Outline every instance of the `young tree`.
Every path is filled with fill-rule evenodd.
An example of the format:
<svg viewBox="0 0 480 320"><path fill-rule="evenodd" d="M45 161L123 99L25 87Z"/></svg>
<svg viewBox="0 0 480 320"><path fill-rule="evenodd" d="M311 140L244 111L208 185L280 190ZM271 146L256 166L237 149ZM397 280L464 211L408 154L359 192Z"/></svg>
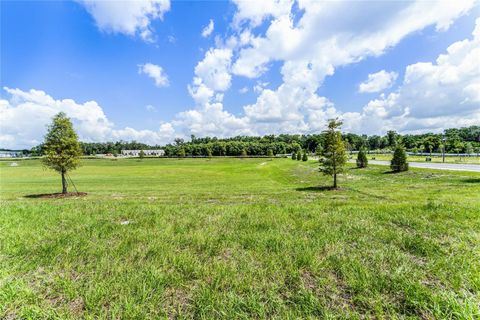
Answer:
<svg viewBox="0 0 480 320"><path fill-rule="evenodd" d="M297 153L293 152L291 158L292 160L296 160L296 154Z"/></svg>
<svg viewBox="0 0 480 320"><path fill-rule="evenodd" d="M388 146L392 148L393 147L395 146L397 141L398 135L395 131L391 130L387 132L387 136Z"/></svg>
<svg viewBox="0 0 480 320"><path fill-rule="evenodd" d="M303 154L302 159L302 161L308 161L308 156L306 150Z"/></svg>
<svg viewBox="0 0 480 320"><path fill-rule="evenodd" d="M211 148L207 148L206 150L207 152L207 156L208 158L212 158L212 152ZM193 134L192 136L194 137Z"/></svg>
<svg viewBox="0 0 480 320"><path fill-rule="evenodd" d="M467 142L466 144L465 142L465 153L470 154L474 153L474 150L471 142Z"/></svg>
<svg viewBox="0 0 480 320"><path fill-rule="evenodd" d="M268 149L267 154L268 157L273 158L274 156L273 150L272 149Z"/></svg>
<svg viewBox="0 0 480 320"><path fill-rule="evenodd" d="M396 146L390 166L392 171L395 172L407 171L409 168L407 160L407 156L405 150L406 149L400 144Z"/></svg>
<svg viewBox="0 0 480 320"><path fill-rule="evenodd" d="M359 150L357 157L356 163L358 168L366 168L368 165L368 161L365 150L363 148Z"/></svg>
<svg viewBox="0 0 480 320"><path fill-rule="evenodd" d="M178 152L178 157L183 158L186 156L186 153L184 148L183 147L179 149Z"/></svg>
<svg viewBox="0 0 480 320"><path fill-rule="evenodd" d="M243 157L247 157L248 154L246 148L243 148L241 152L241 156Z"/></svg>
<svg viewBox="0 0 480 320"><path fill-rule="evenodd" d="M76 133L70 120L65 113L61 112L56 115L53 118L52 124L48 127L48 129L43 146L44 157L42 159L43 165L61 174L62 186L62 193L67 194L67 182L65 177L68 172L78 167L80 163L80 157L82 154L82 150Z"/></svg>
<svg viewBox="0 0 480 320"><path fill-rule="evenodd" d="M324 133L325 137L320 154L319 163L320 161L320 172L333 177L333 187L337 189L337 174L342 173L347 160L346 149L339 129L343 123L337 119L329 119L328 128Z"/></svg>
<svg viewBox="0 0 480 320"><path fill-rule="evenodd" d="M300 150L297 154L296 160L299 161L302 159L302 151Z"/></svg>
<svg viewBox="0 0 480 320"><path fill-rule="evenodd" d="M140 150L139 154L139 158L142 159L145 157L145 152L142 150Z"/></svg>

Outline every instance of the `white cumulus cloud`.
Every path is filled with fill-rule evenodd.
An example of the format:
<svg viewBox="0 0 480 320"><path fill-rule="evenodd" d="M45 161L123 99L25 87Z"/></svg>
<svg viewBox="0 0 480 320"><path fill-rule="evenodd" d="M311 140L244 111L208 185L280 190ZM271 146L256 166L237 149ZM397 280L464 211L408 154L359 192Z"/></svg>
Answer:
<svg viewBox="0 0 480 320"><path fill-rule="evenodd" d="M79 0L79 3L83 5L87 11L91 14L95 21L97 26L101 31L115 33L120 33L132 36L138 36L147 41L153 41L153 32L151 26L151 21L158 19L162 19L165 12L169 11L170 7L170 0L124 0L120 1L112 0Z"/></svg>
<svg viewBox="0 0 480 320"><path fill-rule="evenodd" d="M389 72L382 70L376 73L369 74L367 80L359 85L359 92L366 93L380 92L386 89L391 87L394 83L398 76L398 73L394 72Z"/></svg>
<svg viewBox="0 0 480 320"><path fill-rule="evenodd" d="M446 53L439 55L435 62L419 62L406 67L404 80L397 91L386 96L382 95L377 99L370 101L364 108L362 114L357 114L351 121L353 126L358 125L357 130L366 132L374 126L379 125L378 130L395 129L406 132L440 131L445 128L478 125L480 121L480 58L480 18L477 18L476 25L472 39L467 39L453 43L447 48Z"/></svg>
<svg viewBox="0 0 480 320"><path fill-rule="evenodd" d="M4 89L10 96L10 100L0 99L0 106L0 145L5 148L29 148L42 142L48 126L51 122L52 117L59 112L64 112L70 117L81 140L88 142L99 142L123 140L136 140L151 144L162 144L173 140L175 131L170 123L162 123L157 131L147 130L136 130L132 128L116 128L113 123L109 121L102 108L94 101L79 103L71 99L56 100L42 90L33 90L25 91L5 87Z"/></svg>
<svg viewBox="0 0 480 320"><path fill-rule="evenodd" d="M359 62L369 56L380 55L410 33L432 25L443 31L458 17L468 12L473 6L473 1L448 2L444 4L417 2L374 3L306 2L300 1L299 7L305 10L302 17L294 23L292 11L287 15L254 15L254 26L259 21L270 19L265 36L253 35L244 36L246 31L240 31L235 39L229 38L223 43L218 41L217 48L211 48L199 65L203 65L208 60L215 61L221 68L206 68L201 77L197 67L192 94L197 103L196 109L182 112L175 122L175 126L185 132L192 131L197 135L229 136L238 134L307 133L322 131L328 118L337 117L345 118L345 130L360 133L382 133L391 129L408 132L418 130L437 130L448 127L478 123L478 82L476 73L479 59L477 36L472 40L459 41L447 49L447 54L439 57L435 63L420 63L409 66L405 72L405 78L397 91L387 96L382 95L365 106L361 112L342 112L328 98L319 96L317 92L325 78L334 74L336 67ZM221 100L217 99L217 92L223 92L229 88L232 76L239 75L256 78L275 60L281 61L282 83L275 88L256 85L254 92L258 94L256 101L243 107L243 114L235 115L226 110ZM384 71L372 77L369 90L390 86L398 75ZM217 50L227 50L229 59L212 58ZM206 81L206 77L229 80L220 82L228 85L218 86L216 81ZM382 6L384 13L379 19L372 19L378 15L378 5ZM239 28L250 23L244 14ZM333 21L340 12L346 13L341 21ZM386 73L389 81L380 81L378 76ZM359 7L354 10L347 10L351 5ZM353 14L362 8L362 15ZM447 122L450 118L457 122Z"/></svg>
<svg viewBox="0 0 480 320"><path fill-rule="evenodd" d="M210 18L209 24L203 29L201 34L202 36L202 37L206 38L210 36L214 30L214 21L211 19Z"/></svg>
<svg viewBox="0 0 480 320"><path fill-rule="evenodd" d="M146 64L139 65L139 74L143 74L142 73L147 75L154 80L156 86L159 87L164 87L169 85L169 82L168 77L163 70L161 66L150 63L146 63Z"/></svg>

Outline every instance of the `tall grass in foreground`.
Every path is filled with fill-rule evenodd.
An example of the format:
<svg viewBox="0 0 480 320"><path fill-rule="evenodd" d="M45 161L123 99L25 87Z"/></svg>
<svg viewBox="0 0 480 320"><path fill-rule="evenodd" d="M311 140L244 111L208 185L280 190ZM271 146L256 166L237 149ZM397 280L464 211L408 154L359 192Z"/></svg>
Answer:
<svg viewBox="0 0 480 320"><path fill-rule="evenodd" d="M80 191L89 192L88 197L75 199L28 199L24 195L53 192L58 189L58 177L42 169L38 161L21 161L16 168L0 162L1 192L0 231L0 318L64 319L129 318L376 318L474 319L480 317L480 175L471 173L417 170L396 174L385 174L386 167L371 166L361 170L350 167L340 178L342 190L328 191L320 187L330 184L330 178L319 176L316 162L301 162L284 159L145 159L141 161L131 160L88 160L72 177Z"/></svg>

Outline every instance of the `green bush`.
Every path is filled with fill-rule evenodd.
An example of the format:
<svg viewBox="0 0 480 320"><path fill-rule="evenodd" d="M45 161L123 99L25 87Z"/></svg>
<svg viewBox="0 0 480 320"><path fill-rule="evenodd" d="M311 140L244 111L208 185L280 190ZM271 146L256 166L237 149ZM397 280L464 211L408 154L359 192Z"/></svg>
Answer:
<svg viewBox="0 0 480 320"><path fill-rule="evenodd" d="M407 156L405 150L403 146L399 144L399 145L396 146L390 166L392 171L395 172L408 171L409 168L407 160Z"/></svg>
<svg viewBox="0 0 480 320"><path fill-rule="evenodd" d="M300 150L297 154L296 159L298 161L300 161L302 158L302 154Z"/></svg>
<svg viewBox="0 0 480 320"><path fill-rule="evenodd" d="M308 156L306 152L304 152L302 157L302 161L307 161L308 160Z"/></svg>
<svg viewBox="0 0 480 320"><path fill-rule="evenodd" d="M363 149L361 149L358 154L357 157L356 163L358 168L366 168L368 165L368 161L365 150Z"/></svg>
<svg viewBox="0 0 480 320"><path fill-rule="evenodd" d="M293 152L291 158L292 160L296 160L296 154L297 153Z"/></svg>

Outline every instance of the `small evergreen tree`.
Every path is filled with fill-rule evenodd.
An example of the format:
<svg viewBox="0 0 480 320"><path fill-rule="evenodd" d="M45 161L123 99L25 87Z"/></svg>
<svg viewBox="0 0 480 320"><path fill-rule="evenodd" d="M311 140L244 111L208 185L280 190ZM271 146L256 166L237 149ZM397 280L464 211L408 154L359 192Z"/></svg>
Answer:
<svg viewBox="0 0 480 320"><path fill-rule="evenodd" d="M292 160L296 160L296 154L297 153L293 152L291 158Z"/></svg>
<svg viewBox="0 0 480 320"><path fill-rule="evenodd" d="M471 142L467 142L466 144L465 142L465 153L470 154L474 153L474 150Z"/></svg>
<svg viewBox="0 0 480 320"><path fill-rule="evenodd" d="M363 148L359 150L357 157L356 163L358 168L365 168L368 166L368 162L365 150Z"/></svg>
<svg viewBox="0 0 480 320"><path fill-rule="evenodd" d="M299 161L302 159L302 154L301 149L297 154L296 160Z"/></svg>
<svg viewBox="0 0 480 320"><path fill-rule="evenodd" d="M65 113L61 112L54 116L52 124L48 127L48 131L45 137L43 148L44 157L42 159L43 165L48 168L56 171L61 174L62 186L62 193L67 194L67 182L65 177L68 172L78 167L80 163L80 157L82 154L82 150L76 133L70 120Z"/></svg>
<svg viewBox="0 0 480 320"><path fill-rule="evenodd" d="M329 175L333 177L333 187L337 189L337 174L342 173L347 160L346 149L340 131L338 130L343 123L337 119L329 119L328 129L324 133L325 138L320 153L320 171L325 175Z"/></svg>
<svg viewBox="0 0 480 320"><path fill-rule="evenodd" d="M142 159L145 157L145 153L142 149L139 153L139 158Z"/></svg>
<svg viewBox="0 0 480 320"><path fill-rule="evenodd" d="M178 152L178 157L183 158L186 156L185 150L183 147L179 149Z"/></svg>
<svg viewBox="0 0 480 320"><path fill-rule="evenodd" d="M407 171L409 168L407 160L407 156L404 148L402 145L398 144L395 149L392 160L391 159L391 164L390 166L392 171L395 172Z"/></svg>
<svg viewBox="0 0 480 320"><path fill-rule="evenodd" d="M302 161L308 161L308 157L307 152L304 152L302 157Z"/></svg>

